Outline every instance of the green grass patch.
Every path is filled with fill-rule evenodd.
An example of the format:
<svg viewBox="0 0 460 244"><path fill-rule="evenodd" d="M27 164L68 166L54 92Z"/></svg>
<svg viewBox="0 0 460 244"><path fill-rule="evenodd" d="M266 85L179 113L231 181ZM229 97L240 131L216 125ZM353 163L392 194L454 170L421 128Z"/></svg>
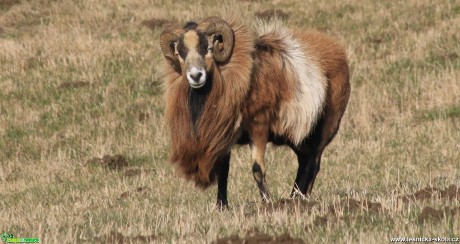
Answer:
<svg viewBox="0 0 460 244"><path fill-rule="evenodd" d="M452 106L441 107L423 111L419 112L417 118L421 120L431 121L436 120L443 120L453 118L459 118L460 116L460 105L450 105Z"/></svg>

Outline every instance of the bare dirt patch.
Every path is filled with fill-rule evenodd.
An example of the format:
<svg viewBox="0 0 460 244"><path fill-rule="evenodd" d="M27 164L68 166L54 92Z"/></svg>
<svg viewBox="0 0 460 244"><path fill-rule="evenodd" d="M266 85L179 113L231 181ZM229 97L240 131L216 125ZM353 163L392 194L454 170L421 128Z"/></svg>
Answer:
<svg viewBox="0 0 460 244"><path fill-rule="evenodd" d="M150 189L147 187L143 186L141 187L137 187L135 190L123 192L120 196L120 199L123 199L137 195L143 195L147 193Z"/></svg>
<svg viewBox="0 0 460 244"><path fill-rule="evenodd" d="M140 169L127 169L124 173L123 175L129 177L140 175L142 172L142 170Z"/></svg>
<svg viewBox="0 0 460 244"><path fill-rule="evenodd" d="M345 198L337 205L332 204L328 206L329 212L329 213L334 214L340 209L338 208L342 209L347 212L352 213L356 213L363 212L375 214L383 212L384 210L382 207L381 203L372 202L367 200L357 200L349 198Z"/></svg>
<svg viewBox="0 0 460 244"><path fill-rule="evenodd" d="M138 116L138 120L139 122L143 122L149 119L150 118L150 114L146 112L140 112Z"/></svg>
<svg viewBox="0 0 460 244"><path fill-rule="evenodd" d="M126 177L132 177L137 176L143 174L147 174L151 172L151 170L149 169L130 168L128 170L127 168L123 174Z"/></svg>
<svg viewBox="0 0 460 244"><path fill-rule="evenodd" d="M19 4L22 2L19 0L0 0L0 10L6 10L17 4Z"/></svg>
<svg viewBox="0 0 460 244"><path fill-rule="evenodd" d="M306 243L302 240L297 238L292 238L289 234L285 234L278 236L270 236L266 234L262 234L258 233L260 234L256 234L249 236L247 236L242 238L236 235L224 238L218 239L212 242L214 244L240 244L244 243L251 244L263 243L272 244L277 243L290 244L294 244Z"/></svg>
<svg viewBox="0 0 460 244"><path fill-rule="evenodd" d="M99 165L105 168L107 168L113 170L121 169L128 166L129 165L125 158L121 155L117 154L118 155L105 155L101 158L96 157L90 160L88 160L87 164L94 166L98 166Z"/></svg>
<svg viewBox="0 0 460 244"><path fill-rule="evenodd" d="M318 202L314 201L311 202L294 199L281 199L281 200L271 203L264 203L263 208L266 212L270 212L281 211L286 210L291 213L296 212L307 212L311 210L314 206L318 205Z"/></svg>
<svg viewBox="0 0 460 244"><path fill-rule="evenodd" d="M387 211L380 203L367 200L358 200L346 197L334 204L327 205L327 213L322 216L315 216L314 225L326 225L328 222L333 223L337 223L341 222L349 224L359 221L368 221L370 216L374 216L383 214ZM270 203L264 203L261 207L259 211L270 213L281 211L285 211L290 214L297 213L313 212L313 209L319 209L320 205L319 202L294 199L282 199L278 201ZM255 213L255 210L249 213L250 215Z"/></svg>
<svg viewBox="0 0 460 244"><path fill-rule="evenodd" d="M444 199L450 199L448 200L458 199L460 196L460 189L455 185L450 185L449 187L444 190L443 189L440 193L441 198Z"/></svg>
<svg viewBox="0 0 460 244"><path fill-rule="evenodd" d="M327 215L321 216L316 216L314 222L313 220L313 224L316 226L322 226L327 225L328 222L333 223L338 223L342 222L348 225L349 225L358 221L365 221L369 218L363 215L349 215L338 217L336 215L328 214Z"/></svg>
<svg viewBox="0 0 460 244"><path fill-rule="evenodd" d="M93 243L115 243L119 244L128 243L148 243L152 242L157 238L153 235L147 236L139 236L141 235L131 237L129 236L125 236L121 233L113 231L108 234L92 239Z"/></svg>
<svg viewBox="0 0 460 244"><path fill-rule="evenodd" d="M427 187L417 191L413 194L407 195L402 197L403 202L418 201L424 201L432 198L433 194L437 194L435 193L440 191L438 190L440 189L436 188Z"/></svg>
<svg viewBox="0 0 460 244"><path fill-rule="evenodd" d="M141 22L142 25L147 27L152 30L154 30L158 28L162 28L168 24L171 24L175 22L171 20L169 20L158 18L153 18L151 19L145 20Z"/></svg>
<svg viewBox="0 0 460 244"><path fill-rule="evenodd" d="M18 4L21 2L18 0L0 0L0 6L8 6Z"/></svg>
<svg viewBox="0 0 460 244"><path fill-rule="evenodd" d="M289 14L279 9L270 9L263 11L259 11L255 13L255 17L256 16L262 19L268 19L277 18L281 19L286 20L289 18Z"/></svg>
<svg viewBox="0 0 460 244"><path fill-rule="evenodd" d="M427 187L419 190L412 194L404 196L401 197L402 201L406 203L412 201L425 201L435 197L439 195L441 199L450 200L451 200L459 198L460 194L460 189L456 186L454 185L450 185L450 186L443 190L440 189L435 187Z"/></svg>
<svg viewBox="0 0 460 244"><path fill-rule="evenodd" d="M345 198L336 204L332 204L328 206L328 213L323 216L316 216L316 217L313 223L317 226L320 225L327 225L328 222L333 223L337 223L342 222L348 224L354 223L358 220L362 221L366 221L368 219L368 215L373 215L373 216L384 213L387 210L382 207L381 203L364 200L357 200L350 198ZM339 212L343 212L343 216L339 216Z"/></svg>
<svg viewBox="0 0 460 244"><path fill-rule="evenodd" d="M431 207L425 207L420 214L419 214L417 219L419 223L422 223L430 221L434 222L438 222L445 218L446 217L452 217L456 215L460 214L460 207L451 208L447 207L443 209L435 209Z"/></svg>

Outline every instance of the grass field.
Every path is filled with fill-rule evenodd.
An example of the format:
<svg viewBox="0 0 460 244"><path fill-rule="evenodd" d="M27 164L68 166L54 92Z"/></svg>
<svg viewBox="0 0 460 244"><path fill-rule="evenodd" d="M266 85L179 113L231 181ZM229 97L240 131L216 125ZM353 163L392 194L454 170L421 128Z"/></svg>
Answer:
<svg viewBox="0 0 460 244"><path fill-rule="evenodd" d="M78 0L0 0L0 233L7 232L19 237L38 237L44 243L184 242L191 243L237 240L303 242L337 242L388 243L391 237L460 237L460 1L427 1L423 0L393 1L264 1L239 1L223 5L221 1L115 0L88 1ZM271 204L262 204L252 176L248 147L235 148L232 157L229 180L229 211L217 212L215 208L216 186L203 192L179 177L167 160L170 144L163 118L162 57L159 44L162 20L185 21L223 13L228 9L265 16L274 8L281 10L287 26L320 30L340 40L347 50L352 76L352 94L339 134L323 154L322 166L311 197L303 202L287 201L298 166L294 154L284 147L269 147L267 155L267 180L274 199Z"/></svg>

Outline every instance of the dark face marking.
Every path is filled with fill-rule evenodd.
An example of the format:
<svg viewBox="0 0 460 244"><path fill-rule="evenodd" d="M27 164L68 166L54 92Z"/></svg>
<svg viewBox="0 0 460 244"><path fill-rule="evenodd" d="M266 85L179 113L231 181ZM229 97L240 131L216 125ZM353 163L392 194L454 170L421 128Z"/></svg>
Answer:
<svg viewBox="0 0 460 244"><path fill-rule="evenodd" d="M198 32L199 42L197 49L199 54L203 56L203 57L207 54L208 50L208 40L206 36L203 32Z"/></svg>
<svg viewBox="0 0 460 244"><path fill-rule="evenodd" d="M193 21L190 21L186 23L183 28L185 30L196 29L198 25L197 23Z"/></svg>
<svg viewBox="0 0 460 244"><path fill-rule="evenodd" d="M208 39L206 33L198 31L196 22L187 22L184 27L184 32L180 37L177 44L177 51L179 55L185 63L185 67L188 73L188 68L201 68L205 69L205 57L208 53ZM206 103L208 95L212 86L212 75L208 74L206 77L206 83L199 89L190 89L188 100L190 114L194 128L196 129L197 123Z"/></svg>
<svg viewBox="0 0 460 244"><path fill-rule="evenodd" d="M196 126L196 122L197 122L201 114L207 99L207 97L212 87L212 76L209 76L208 80L204 86L200 89L190 89L189 98L189 109L192 120L194 127Z"/></svg>
<svg viewBox="0 0 460 244"><path fill-rule="evenodd" d="M195 22L190 22L185 25L184 29L185 33L180 36L177 46L177 50L181 58L184 60L186 59L189 51L192 50L196 50L199 55L204 59L204 57L208 51L208 40L206 34L197 30L196 28L197 26ZM195 35L188 33L192 31Z"/></svg>
<svg viewBox="0 0 460 244"><path fill-rule="evenodd" d="M179 55L184 61L186 58L188 53L188 49L189 48L185 47L183 37L184 39L183 33L179 39L177 46L177 50L179 54Z"/></svg>

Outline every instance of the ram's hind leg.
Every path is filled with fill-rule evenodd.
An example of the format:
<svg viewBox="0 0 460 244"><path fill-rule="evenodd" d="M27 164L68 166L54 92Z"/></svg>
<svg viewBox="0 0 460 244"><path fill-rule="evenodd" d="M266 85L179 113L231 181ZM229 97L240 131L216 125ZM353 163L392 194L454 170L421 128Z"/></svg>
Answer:
<svg viewBox="0 0 460 244"><path fill-rule="evenodd" d="M298 196L303 197L311 194L312 189L317 175L320 169L321 157L322 151L318 152L314 150L307 152L300 151L295 149L298 160L299 165L298 170L296 177L294 186L291 193L291 198L298 197Z"/></svg>
<svg viewBox="0 0 460 244"><path fill-rule="evenodd" d="M299 166L293 189L291 193L291 197L294 197L298 195L297 193L301 193L302 196L307 196L311 194L316 177L320 169L321 157L326 146L330 143L337 133L343 111L342 113L338 113L333 116L326 116L321 120L314 130L314 133L299 146L301 147L296 147L292 146L292 148L295 152L297 156Z"/></svg>
<svg viewBox="0 0 460 244"><path fill-rule="evenodd" d="M298 147L291 146L298 156L299 166L294 186L290 197L295 197L299 191L303 196L311 194L315 179L320 169L321 157L324 149L332 140L338 131L341 119L345 111L348 101L350 93L350 87L347 67L345 63L343 70L330 79L326 103L322 117L314 129L312 134Z"/></svg>
<svg viewBox="0 0 460 244"><path fill-rule="evenodd" d="M325 148L334 137L338 130L340 119L340 117L334 121L329 120L332 118L323 117L314 130L314 132L298 147L291 147L295 152L297 156L299 165L293 189L291 193L291 197L295 197L298 195L302 196L307 196L311 194L316 177L320 169L321 159L322 154Z"/></svg>
<svg viewBox="0 0 460 244"><path fill-rule="evenodd" d="M216 172L218 188L217 197L217 206L219 210L223 210L223 209L228 207L227 192L227 182L229 170L230 154L230 153L226 155L225 155L219 159L219 160L216 164Z"/></svg>
<svg viewBox="0 0 460 244"><path fill-rule="evenodd" d="M253 163L252 172L253 172L253 176L256 182L262 198L265 201L269 201L270 197L268 189L265 178L266 174L265 161L265 155L266 145L268 141L268 129L260 127L259 128L255 127L251 132L251 140L250 144Z"/></svg>

